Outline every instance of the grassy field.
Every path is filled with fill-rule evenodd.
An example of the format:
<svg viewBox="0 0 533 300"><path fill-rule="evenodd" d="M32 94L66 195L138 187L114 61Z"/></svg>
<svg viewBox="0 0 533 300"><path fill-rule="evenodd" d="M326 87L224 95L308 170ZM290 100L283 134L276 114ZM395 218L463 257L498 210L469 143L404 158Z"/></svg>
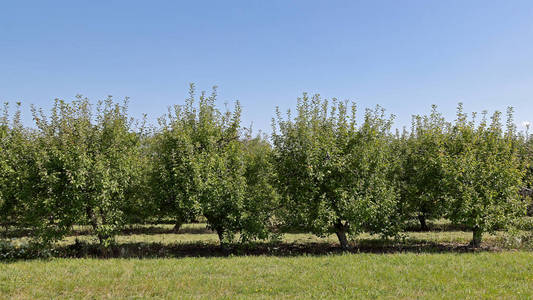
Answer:
<svg viewBox="0 0 533 300"><path fill-rule="evenodd" d="M68 255L79 239L89 249L96 241L87 227L77 226L72 234L57 245L68 258L54 258L46 260L17 260L0 263L0 299L71 298L87 299L144 298L198 298L209 299L262 298L337 299L341 298L436 299L488 298L533 299L533 252L504 250L500 247L502 233L484 236L485 248L474 251L466 247L472 235L443 221L432 224L433 231L427 232L406 231L402 240L383 240L365 233L352 240L352 253L344 253L339 249L335 235L319 239L311 234L297 233L285 234L281 241L256 244L242 248L219 249L217 235L206 229L205 224L187 224L176 234L171 225L138 225L127 228L117 237L116 251L107 259L96 258L90 253ZM5 232L14 244L26 243L25 232Z"/></svg>
<svg viewBox="0 0 533 300"><path fill-rule="evenodd" d="M259 298L340 299L344 298L433 299L495 298L518 299L533 299L533 252L506 252L484 253L408 254L354 254L288 257L250 256L215 258L151 259L54 259L47 261L24 261L0 264L0 299L69 298L90 299L97 298L197 298L212 299Z"/></svg>
<svg viewBox="0 0 533 300"><path fill-rule="evenodd" d="M166 224L148 225L134 225L127 228L117 235L116 240L118 244L139 243L154 243L166 245L181 244L218 244L218 236L213 232L206 228L206 224L200 223L194 223L190 224L184 224L178 233L173 231L173 225ZM407 245L417 243L431 243L444 245L459 244L467 244L472 238L472 233L468 231L464 231L453 227L447 221L439 220L430 223L432 230L427 232L413 231L409 231L402 233L403 236L402 243ZM321 238L305 233L285 233L282 237L281 242L286 243L307 244L311 243L326 244L334 244L339 243L335 234ZM82 241L89 243L94 243L97 241L96 237L90 234L91 230L88 226L76 226L73 235L67 237L57 244L64 246L72 245L76 239ZM387 243L376 236L363 233L358 236L352 243L357 244L367 244L371 242L376 242L380 244ZM502 233L486 234L483 237L484 244L488 246L495 246L502 236ZM14 243L19 244L24 244L27 240L24 236L24 232L12 232L9 236ZM4 229L0 228L0 235Z"/></svg>

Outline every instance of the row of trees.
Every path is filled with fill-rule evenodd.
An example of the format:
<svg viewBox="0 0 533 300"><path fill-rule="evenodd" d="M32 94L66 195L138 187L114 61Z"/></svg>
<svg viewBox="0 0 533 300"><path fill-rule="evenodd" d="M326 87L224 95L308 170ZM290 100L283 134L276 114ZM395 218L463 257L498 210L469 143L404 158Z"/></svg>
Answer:
<svg viewBox="0 0 533 300"><path fill-rule="evenodd" d="M234 241L238 237L242 242L269 238L288 230L301 230L321 236L336 233L342 248L348 247L348 238L362 232L376 233L386 237L396 236L410 219L419 219L422 229L427 229L426 220L444 217L473 231L473 246L479 246L483 233L502 228L525 213L527 202L519 193L532 185L533 145L527 134L518 133L512 121L512 110L508 111L506 125L502 124L500 113L468 117L459 105L456 121L448 122L434 107L428 116L414 116L411 130L391 132L393 120L381 107L365 110L359 121L355 105L335 99L329 102L316 95L311 97L305 94L298 101L295 115L276 112L271 137L252 136L251 130L241 126L241 107L237 101L233 110L222 111L217 108L215 88L210 96L203 92L197 98L191 85L190 96L184 105L172 107L153 128L128 117L127 102L119 103L109 98L92 106L88 99L80 97L69 103L57 99L49 114L32 107L35 126L25 128L20 122L20 108L10 117L7 103L0 121L0 225L32 228L34 240L47 245L63 238L77 224L89 224L103 246L109 245L117 232L125 225L165 219L174 221L177 229L184 223L203 217L223 243Z"/></svg>

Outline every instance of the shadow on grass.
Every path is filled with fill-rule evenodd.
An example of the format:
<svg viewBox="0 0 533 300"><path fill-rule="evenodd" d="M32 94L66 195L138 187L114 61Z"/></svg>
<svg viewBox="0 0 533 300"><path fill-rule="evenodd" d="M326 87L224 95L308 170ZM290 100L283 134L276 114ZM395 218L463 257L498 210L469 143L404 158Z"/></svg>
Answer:
<svg viewBox="0 0 533 300"><path fill-rule="evenodd" d="M182 227L176 232L172 227L150 226L132 226L130 227L126 227L119 231L118 235L149 235L172 234L211 234L215 232L205 227ZM28 228L12 228L8 230L3 229L0 233L0 237L9 238L20 238L34 235L35 230ZM70 230L69 236L81 236L94 235L93 230L89 228L78 228Z"/></svg>
<svg viewBox="0 0 533 300"><path fill-rule="evenodd" d="M11 228L7 229L4 228L0 229L0 238L21 238L31 236L35 233L35 230L30 228Z"/></svg>
<svg viewBox="0 0 533 300"><path fill-rule="evenodd" d="M377 254L398 253L460 253L490 251L499 251L499 248L487 246L480 248L474 249L464 244L448 244L431 242L419 240L413 240L406 243L376 239L359 241L348 250L344 251L336 244L323 243L287 243L279 242L263 243L233 244L222 246L212 243L183 243L173 244L151 243L126 243L112 246L104 250L97 245L80 242L72 245L56 248L55 252L58 257L71 258L170 258L203 257L252 256L275 256L284 257L308 255L317 256L347 253L373 253Z"/></svg>
<svg viewBox="0 0 533 300"><path fill-rule="evenodd" d="M165 227L154 225L145 226L133 225L121 229L117 235L149 235L172 234L212 234L215 232L205 227L193 226L186 226L181 228L176 232L171 226ZM7 230L2 228L0 231L0 237L9 238L19 238L31 236L34 234L34 230L30 228L11 228ZM441 232L464 231L471 231L464 227L448 223L434 223L428 222L429 228L429 232ZM83 228L75 228L70 231L69 236L82 236L93 235L93 230L87 226ZM419 224L413 223L408 223L405 228L405 232L421 232ZM294 229L292 230L287 230L283 229L283 233L294 233L296 234L303 233L307 231Z"/></svg>
<svg viewBox="0 0 533 300"><path fill-rule="evenodd" d="M133 227L125 228L120 231L120 235L148 235L171 234L211 234L215 232L205 227L183 227L176 231L172 228L166 228L158 226L151 226L149 227Z"/></svg>
<svg viewBox="0 0 533 300"><path fill-rule="evenodd" d="M428 230L422 230L421 227L419 223L412 222L408 222L406 225L404 230L407 232L441 232L464 231L471 231L468 227L457 224L449 223L434 223L430 221L428 221Z"/></svg>

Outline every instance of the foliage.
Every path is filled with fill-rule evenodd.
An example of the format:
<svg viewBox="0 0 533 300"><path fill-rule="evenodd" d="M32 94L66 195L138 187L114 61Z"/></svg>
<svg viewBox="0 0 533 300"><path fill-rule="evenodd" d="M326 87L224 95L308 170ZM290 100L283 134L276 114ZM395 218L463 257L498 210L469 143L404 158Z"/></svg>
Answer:
<svg viewBox="0 0 533 300"><path fill-rule="evenodd" d="M252 130L241 126L241 107L237 101L232 111L218 109L216 88L210 96L203 92L197 97L192 84L185 105L176 105L151 129L128 116L127 103L116 103L111 97L94 105L80 95L72 102L56 100L50 114L33 107L34 127L22 126L19 104L12 117L6 104L0 120L0 225L31 233L38 244L46 246L65 237L75 225L89 224L102 247L112 245L117 231L127 224L174 220L176 230L185 222L206 220L209 228L216 231L222 244L238 239L242 242L279 237L282 232L301 230L323 237L335 232L343 248L348 247L348 238L363 232L389 237L397 236L406 220L417 216L424 230L426 219L447 218L456 224L473 231L473 245L478 247L483 233L506 228L525 213L524 197L533 186L533 141L528 132L519 134L513 124L512 109L508 111L507 129L503 130L498 111L489 122L485 112L481 120L468 120L460 105L456 121L450 124L434 107L429 115L414 117L411 131L391 135L392 120L381 107L366 110L361 123L357 123L355 105L333 99L329 101L305 94L297 103L296 116L282 117L279 111L273 122L273 135L252 137Z"/></svg>
<svg viewBox="0 0 533 300"><path fill-rule="evenodd" d="M512 124L512 110L508 114L507 131L503 133L501 121L501 113L497 112L493 114L489 124L484 112L480 123L476 126L475 115L471 121L467 121L467 116L459 104L457 119L451 130L450 135L446 143L448 153L445 163L445 180L448 199L448 216L453 222L467 226L473 231L472 246L479 246L483 232L493 232L496 228L508 225L512 220L525 213L524 203L517 194L521 185L522 173L515 148L513 142L514 128Z"/></svg>
<svg viewBox="0 0 533 300"><path fill-rule="evenodd" d="M7 119L7 111L5 116L4 116L0 125L0 215L0 223L6 223L8 209L6 203L7 194L6 196L7 184L8 184L11 171L9 166L8 161L9 152L7 143L8 137L8 127L6 117Z"/></svg>
<svg viewBox="0 0 533 300"><path fill-rule="evenodd" d="M134 131L138 138L136 148L131 150L135 151L135 155L130 156L130 164L135 167L135 173L131 178L124 195L122 208L124 224L142 224L150 221L154 221L153 217L156 215L157 207L155 203L151 201L153 189L151 189L151 173L153 166L151 156L152 138L151 131L147 129L144 118L143 122L135 126L137 130Z"/></svg>
<svg viewBox="0 0 533 300"><path fill-rule="evenodd" d="M404 144L404 153L402 153L402 160L401 189L402 201L408 214L414 214L420 221L422 230L428 231L426 223L426 219L432 219L441 217L445 211L445 205L444 200L446 191L444 187L441 183L444 178L443 164L445 153L444 145L448 124L437 110L436 106L432 106L432 113L428 116L413 116L412 129Z"/></svg>
<svg viewBox="0 0 533 300"><path fill-rule="evenodd" d="M198 141L195 140L196 118L193 102L189 101L184 107L175 106L173 111L169 110L168 117L160 119L160 131L153 136L151 146L151 161L153 166L151 170L150 181L150 187L152 198L158 211L157 215L164 217L170 217L175 219L177 229L184 223L195 219L200 212L199 201L199 168L196 164L196 149Z"/></svg>
<svg viewBox="0 0 533 300"><path fill-rule="evenodd" d="M209 97L203 91L196 102L194 86L191 85L189 98L184 106L175 106L166 118L160 120L162 129L154 138L154 167L152 181L155 198L163 214L176 218L178 224L194 219L199 213L205 217L209 226L218 233L221 242L233 240L236 233L241 233L241 240L268 237L268 232L265 227L269 218L265 207L274 199L272 189L267 183L268 176L259 179L269 168L265 158L255 156L266 152L257 141L250 140L242 141L242 129L240 124L241 108L237 101L234 111L221 112L216 106L216 88Z"/></svg>
<svg viewBox="0 0 533 300"><path fill-rule="evenodd" d="M523 187L521 191L522 196L529 202L528 207L527 213L529 216L533 216L533 137L529 133L530 128L528 124L524 135L519 135L517 138L518 149L520 154L521 167L525 170L523 180Z"/></svg>
<svg viewBox="0 0 533 300"><path fill-rule="evenodd" d="M8 111L8 104L4 104L4 111L0 121L0 221L0 225L8 226L13 225L22 226L24 222L26 204L26 200L29 196L28 183L29 174L32 169L28 167L31 162L31 133L21 125L20 105L18 102L16 112L10 121Z"/></svg>
<svg viewBox="0 0 533 300"><path fill-rule="evenodd" d="M521 218L514 219L508 227L502 238L502 244L508 249L516 249L533 250L533 217L525 217Z"/></svg>
<svg viewBox="0 0 533 300"><path fill-rule="evenodd" d="M38 131L35 149L35 167L37 175L31 183L33 193L30 200L31 215L39 229L39 238L46 243L59 239L65 235L73 225L84 220L92 226L101 244L106 246L112 243L114 233L122 225L124 218L124 210L128 205L128 200L140 171L135 159L139 154L139 137L132 129L132 121L127 115L127 102L120 104L114 102L111 97L98 103L95 115L88 99L80 97L70 103L57 99L49 116L33 107L33 115Z"/></svg>
<svg viewBox="0 0 533 300"><path fill-rule="evenodd" d="M15 244L8 240L0 240L0 261L12 261L21 259L50 258L59 255L57 249L49 248L44 245L37 243L30 242L30 243L19 244Z"/></svg>
<svg viewBox="0 0 533 300"><path fill-rule="evenodd" d="M274 130L279 129L279 133L274 132L272 137L275 149L274 159L279 182L279 188L287 214L285 219L290 225L308 230L318 235L324 235L331 232L336 233L343 248L347 247L346 234L356 234L366 230L388 236L395 235L399 227L395 219L397 208L397 192L394 185L389 182L391 167L391 154L387 143L392 119L384 117L384 110L378 107L374 110L366 110L363 122L359 127L356 122L356 110L355 105L350 106L346 103L333 100L331 106L327 100L322 101L318 94L310 98L305 94L298 101L296 118L292 120L289 111L287 120L283 120L278 111L278 119Z"/></svg>
<svg viewBox="0 0 533 300"><path fill-rule="evenodd" d="M242 232L241 237L244 241L251 240L255 238L264 239L276 236L275 229L280 225L279 220L275 220L277 211L279 207L279 196L275 187L275 177L274 168L272 160L272 149L268 141L260 136L251 139L251 133L243 140L244 148L244 153L246 165L244 176L246 180L247 189L243 205L247 213L242 218L242 222L247 230Z"/></svg>

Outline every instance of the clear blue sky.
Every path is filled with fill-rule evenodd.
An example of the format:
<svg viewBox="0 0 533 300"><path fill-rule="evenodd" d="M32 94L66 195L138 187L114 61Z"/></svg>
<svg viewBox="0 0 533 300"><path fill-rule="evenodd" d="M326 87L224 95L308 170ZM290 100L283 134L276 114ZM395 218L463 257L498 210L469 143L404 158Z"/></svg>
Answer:
<svg viewBox="0 0 533 300"><path fill-rule="evenodd" d="M446 115L453 118L456 105L460 100L468 111L503 110L509 105L516 107L516 122L533 121L533 1L378 1L129 1L2 1L0 5L0 101L22 101L27 107L30 103L48 108L55 97L71 99L78 93L95 100L110 95L121 98L129 95L131 112L138 117L145 111L152 120L164 113L168 105L183 103L190 82L195 82L199 88L208 90L214 85L218 85L221 102L240 100L244 109L244 123L254 122L254 128L270 131L270 120L277 105L284 110L294 106L296 98L304 91L356 101L362 107L381 105L397 116L397 126L409 125L411 114L428 112L431 104L437 104Z"/></svg>

